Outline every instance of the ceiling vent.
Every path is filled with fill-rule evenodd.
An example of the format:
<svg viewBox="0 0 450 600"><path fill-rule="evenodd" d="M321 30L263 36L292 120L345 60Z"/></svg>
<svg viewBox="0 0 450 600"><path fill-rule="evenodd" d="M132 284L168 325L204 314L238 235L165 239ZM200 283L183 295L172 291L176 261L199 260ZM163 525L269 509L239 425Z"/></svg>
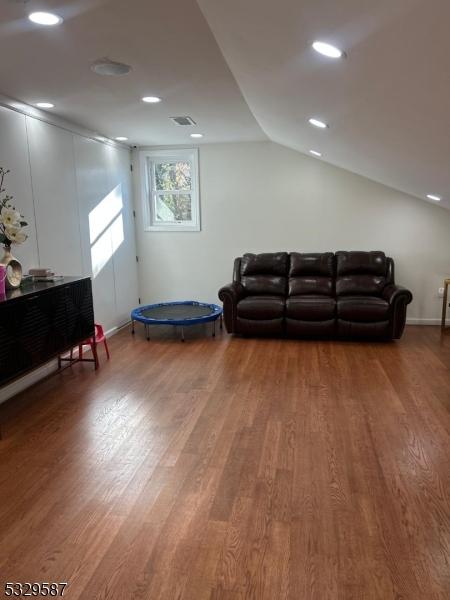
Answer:
<svg viewBox="0 0 450 600"><path fill-rule="evenodd" d="M187 116L179 116L175 117L170 117L170 118L176 125L181 126L194 126L197 124L196 123L191 117Z"/></svg>
<svg viewBox="0 0 450 600"><path fill-rule="evenodd" d="M119 76L127 74L132 70L132 67L123 63L113 61L107 58L103 58L94 62L91 66L91 70L100 75L107 76Z"/></svg>

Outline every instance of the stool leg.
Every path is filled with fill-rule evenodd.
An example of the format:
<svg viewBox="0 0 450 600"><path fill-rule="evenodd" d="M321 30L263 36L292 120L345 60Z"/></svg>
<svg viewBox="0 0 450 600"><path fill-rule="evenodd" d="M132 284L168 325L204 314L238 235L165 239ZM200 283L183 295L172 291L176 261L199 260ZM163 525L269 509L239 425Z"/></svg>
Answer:
<svg viewBox="0 0 450 600"><path fill-rule="evenodd" d="M105 348L106 352L107 358L109 361L110 357L108 346L105 338L104 343Z"/></svg>
<svg viewBox="0 0 450 600"><path fill-rule="evenodd" d="M91 346L92 351L94 358L95 365L95 369L96 371L99 367L99 363L97 349L97 344L95 343L94 342Z"/></svg>
<svg viewBox="0 0 450 600"><path fill-rule="evenodd" d="M80 344L78 349L79 351L79 359L81 360L83 357L83 346L84 345Z"/></svg>

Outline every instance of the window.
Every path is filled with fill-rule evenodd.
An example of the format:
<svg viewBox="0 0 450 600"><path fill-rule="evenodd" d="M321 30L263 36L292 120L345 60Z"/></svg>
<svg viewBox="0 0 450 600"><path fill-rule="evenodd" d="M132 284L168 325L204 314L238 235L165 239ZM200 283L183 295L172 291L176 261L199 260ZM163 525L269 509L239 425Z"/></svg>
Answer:
<svg viewBox="0 0 450 600"><path fill-rule="evenodd" d="M198 179L198 149L178 149L170 150L142 151L141 156L142 194L144 207L145 229L151 231L200 231Z"/></svg>

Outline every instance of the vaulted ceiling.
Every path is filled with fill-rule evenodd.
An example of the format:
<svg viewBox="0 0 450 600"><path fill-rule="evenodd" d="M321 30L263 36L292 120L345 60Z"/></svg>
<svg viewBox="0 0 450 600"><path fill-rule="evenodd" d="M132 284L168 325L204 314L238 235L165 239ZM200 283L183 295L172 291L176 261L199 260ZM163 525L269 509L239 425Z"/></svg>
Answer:
<svg viewBox="0 0 450 600"><path fill-rule="evenodd" d="M195 130L205 134L205 142L225 142L267 139L250 111L232 74L195 0L50 0L0 0L0 92L30 104L47 99L55 104L54 113L108 137L126 136L132 144L143 145L185 144L191 142L189 135L193 129L176 126L168 117L189 116L199 124ZM129 74L119 77L98 76L90 68L92 63L104 57L131 65L133 70ZM48 10L62 17L65 22L55 27L37 26L28 21L27 14L39 10ZM145 96L160 96L163 101L158 104L144 104L140 99Z"/></svg>
<svg viewBox="0 0 450 600"><path fill-rule="evenodd" d="M189 144L191 131L175 126L168 117L186 114L194 119L205 143L270 139L305 153L312 149L322 152L321 159L424 199L429 192L443 197L440 205L450 207L450 38L448 30L450 7L448 0L376 0L197 0L135 0L128 2L113 0L44 1L0 0L0 55L8 59L0 61L0 87L4 93L31 104L43 98L55 102L55 113L111 137L125 134L136 145ZM131 74L116 78L99 77L88 68L92 62L104 56L133 65ZM37 27L26 20L27 13L40 9L54 10L64 18L64 23L56 28ZM344 49L348 57L333 62L310 49L312 40L326 40ZM326 130L313 129L307 122L312 115L330 124ZM159 95L163 100L159 105L145 105L140 100L143 95Z"/></svg>

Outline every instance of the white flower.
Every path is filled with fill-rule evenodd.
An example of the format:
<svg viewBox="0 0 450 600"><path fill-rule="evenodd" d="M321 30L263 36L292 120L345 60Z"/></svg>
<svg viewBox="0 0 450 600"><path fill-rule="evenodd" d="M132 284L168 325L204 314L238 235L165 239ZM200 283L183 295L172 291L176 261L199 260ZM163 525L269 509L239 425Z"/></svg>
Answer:
<svg viewBox="0 0 450 600"><path fill-rule="evenodd" d="M1 210L0 217L0 222L6 226L4 227L19 227L21 218L21 214L14 209L9 207L5 207Z"/></svg>
<svg viewBox="0 0 450 600"><path fill-rule="evenodd" d="M22 232L22 228L19 226L11 226L5 225L5 233L8 239L13 243L20 244L26 241L28 236Z"/></svg>

